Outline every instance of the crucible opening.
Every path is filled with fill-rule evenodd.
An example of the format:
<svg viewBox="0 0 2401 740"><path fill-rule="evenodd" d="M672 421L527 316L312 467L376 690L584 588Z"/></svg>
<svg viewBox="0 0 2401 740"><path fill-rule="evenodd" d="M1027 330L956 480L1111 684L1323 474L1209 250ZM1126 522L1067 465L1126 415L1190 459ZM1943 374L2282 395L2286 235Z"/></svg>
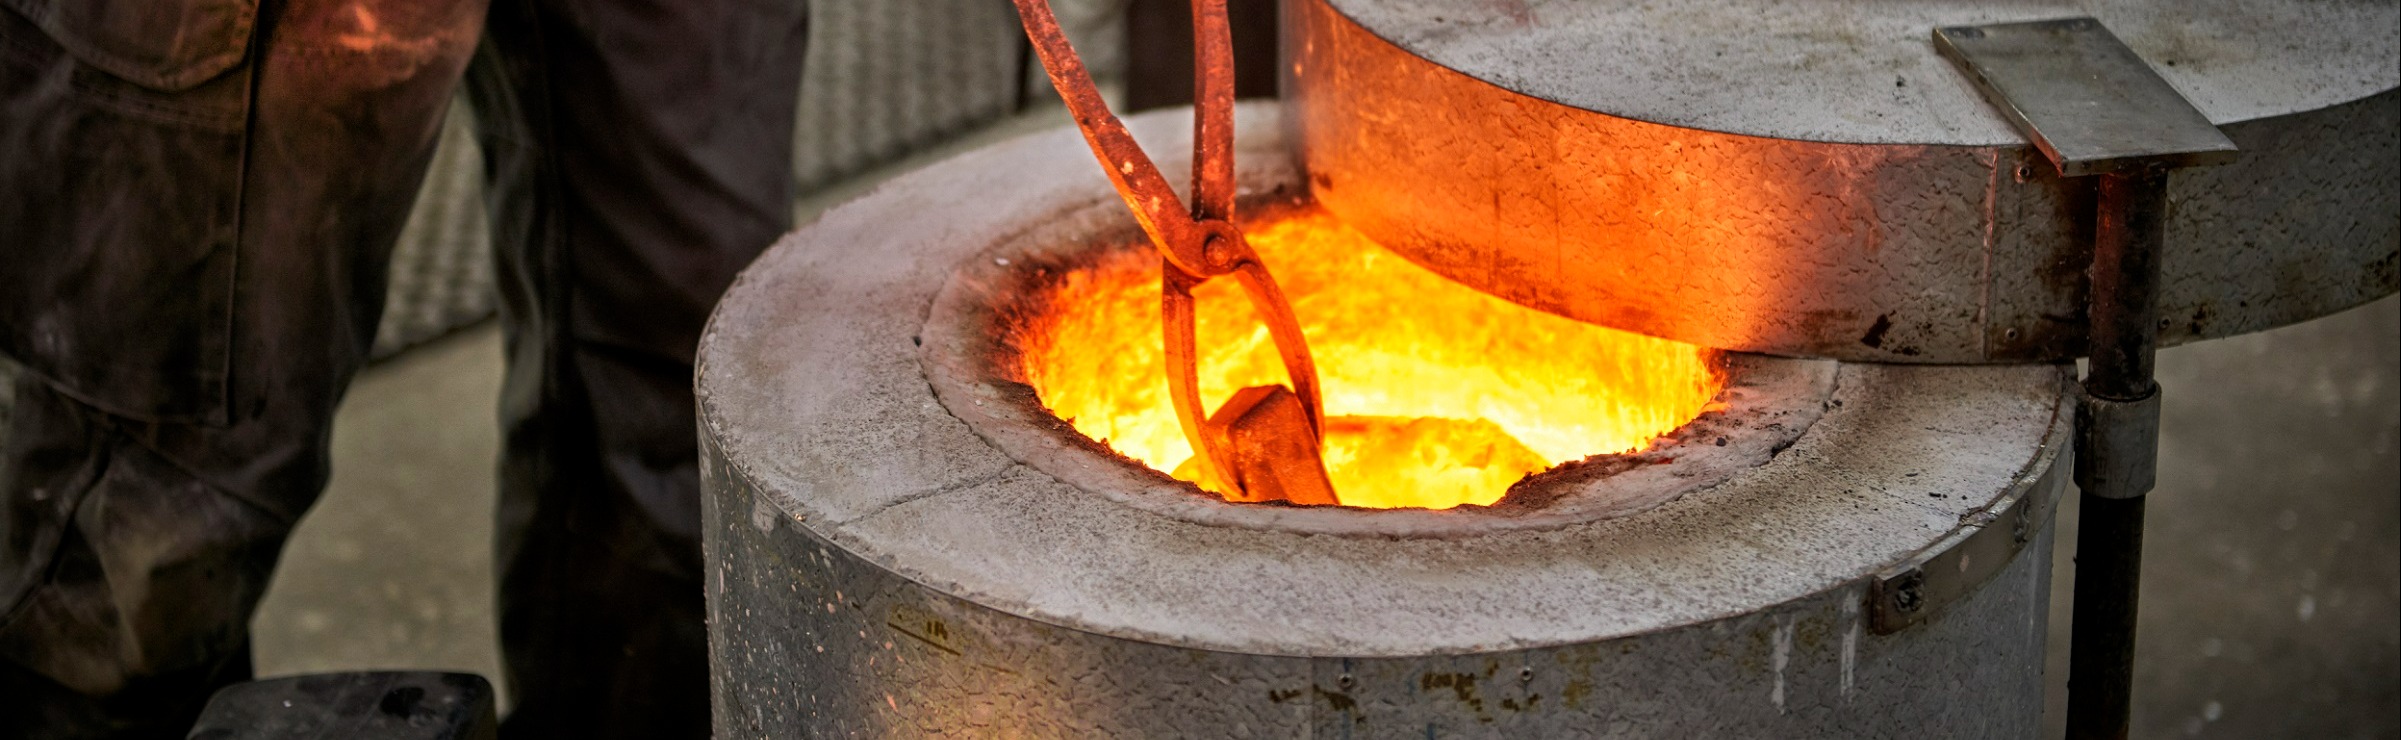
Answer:
<svg viewBox="0 0 2401 740"><path fill-rule="evenodd" d="M1319 365L1326 395L1326 463L1340 506L1231 503L1199 470L1169 402L1160 355L1159 258L1124 218L1084 205L997 245L959 269L937 300L925 336L927 377L948 408L1009 455L1088 491L1169 514L1224 523L1393 534L1468 531L1498 521L1539 527L1634 513L1766 461L1813 422L1832 389L1833 363L1737 356L1544 314L1442 278L1374 244L1302 198L1255 199L1245 211L1245 231L1290 298ZM1202 400L1212 409L1243 387L1288 382L1266 331L1229 279L1197 289Z"/></svg>

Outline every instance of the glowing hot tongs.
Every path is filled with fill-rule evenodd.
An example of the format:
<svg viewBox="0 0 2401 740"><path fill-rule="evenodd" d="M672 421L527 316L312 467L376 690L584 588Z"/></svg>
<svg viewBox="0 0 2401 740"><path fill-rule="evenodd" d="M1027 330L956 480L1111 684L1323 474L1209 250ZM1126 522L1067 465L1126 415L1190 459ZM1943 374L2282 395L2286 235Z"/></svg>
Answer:
<svg viewBox="0 0 2401 740"><path fill-rule="evenodd" d="M1195 64L1195 116L1192 193L1194 202L1188 216L1165 178L1109 108L1061 30L1046 0L1014 0L1023 24L1050 78L1113 184L1162 256L1163 339L1167 378L1177 417L1204 470L1233 500L1336 504L1322 464L1323 404L1315 364L1288 301L1233 221L1235 202L1232 50L1225 0L1193 0ZM1198 386L1193 287L1228 273L1237 277L1270 333L1294 388L1277 385L1242 389L1213 415L1205 416Z"/></svg>

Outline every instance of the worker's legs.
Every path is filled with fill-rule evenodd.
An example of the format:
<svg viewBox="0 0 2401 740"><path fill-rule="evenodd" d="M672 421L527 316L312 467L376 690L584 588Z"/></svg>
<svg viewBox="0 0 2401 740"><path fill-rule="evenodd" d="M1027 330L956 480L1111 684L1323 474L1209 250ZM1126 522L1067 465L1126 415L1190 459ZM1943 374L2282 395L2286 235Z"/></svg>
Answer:
<svg viewBox="0 0 2401 740"><path fill-rule="evenodd" d="M428 161L443 109L480 30L481 2L269 0L229 48L244 58L197 87L119 77L143 71L62 46L24 15L0 12L0 222L14 227L0 243L0 260L39 268L0 275L0 341L27 363L0 471L0 738L182 737L210 691L248 676L248 623L289 529L316 497L328 474L327 443L333 409L369 347L382 303L386 260ZM162 49L192 44L193 37L166 32ZM191 0L220 11L241 4Z"/></svg>
<svg viewBox="0 0 2401 740"><path fill-rule="evenodd" d="M10 611L0 636L0 737L180 737L211 690L249 677L246 617L264 588L289 518L204 481L143 440L136 425L92 409L31 376L20 378L6 455L0 459L0 484L6 485L8 546L0 561L10 568Z"/></svg>
<svg viewBox="0 0 2401 740"><path fill-rule="evenodd" d="M737 271L789 226L793 114L805 41L803 0L498 0L469 83L492 176L492 208L509 364L501 412L504 436L498 544L501 634L513 709L503 731L515 737L704 737L709 713L691 366L702 323Z"/></svg>

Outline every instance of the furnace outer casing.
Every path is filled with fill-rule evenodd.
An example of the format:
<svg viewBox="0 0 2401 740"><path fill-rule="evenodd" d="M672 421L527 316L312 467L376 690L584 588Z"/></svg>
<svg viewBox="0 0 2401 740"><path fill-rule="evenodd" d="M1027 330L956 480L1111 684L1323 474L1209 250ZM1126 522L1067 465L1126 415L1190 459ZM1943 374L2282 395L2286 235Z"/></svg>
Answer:
<svg viewBox="0 0 2401 740"><path fill-rule="evenodd" d="M957 384L940 397L927 379L938 342L979 340L926 331L945 283L1017 252L1018 242L1076 231L1123 234L1132 223L1075 131L1063 128L983 149L892 181L786 237L743 274L716 311L699 350L697 387L716 732L725 737L1842 737L2028 737L2039 727L2050 559L2047 503L2064 487L2073 407L2059 366L1835 366L1823 414L1771 458L1643 510L1529 527L1382 529L1248 523L1134 505L1093 487L1134 479L1211 507L1237 507L1126 461L1062 455L1034 465L1040 442L993 443L992 421L964 421L956 409L1002 401L1003 379ZM1300 190L1272 104L1239 109L1238 182L1252 196ZM1916 623L1879 635L1875 585L1916 564L1931 581L1970 572ZM1128 124L1169 173L1187 168L1189 109L1136 117ZM1949 559L1993 533L2021 544ZM1313 511L1398 519L1440 512ZM1076 465L1121 466L1109 475L1078 475ZM1059 423L1058 449L1082 444Z"/></svg>
<svg viewBox="0 0 2401 740"><path fill-rule="evenodd" d="M1433 271L1528 306L1612 327L1704 345L1779 355L1906 363L2046 362L2082 354L2091 183L2063 179L1931 49L1932 27L2084 14L2067 3L1786 3L1712 0L1650 3L1447 3L1428 0L1291 0L1283 5L1285 117L1317 200L1352 226ZM2401 96L2391 3L2175 3L2117 0L2088 9L2163 69L2243 150L2237 163L2175 174L2160 307L2164 345L2256 331L2338 311L2396 291L2401 237Z"/></svg>

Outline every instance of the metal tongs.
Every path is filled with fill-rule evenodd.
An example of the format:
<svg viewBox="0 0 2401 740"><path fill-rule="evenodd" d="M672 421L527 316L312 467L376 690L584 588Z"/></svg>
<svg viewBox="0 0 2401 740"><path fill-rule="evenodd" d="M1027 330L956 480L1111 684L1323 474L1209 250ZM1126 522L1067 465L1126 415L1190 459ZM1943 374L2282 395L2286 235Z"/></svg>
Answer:
<svg viewBox="0 0 2401 740"><path fill-rule="evenodd" d="M1236 196L1233 124L1233 56L1225 0L1192 0L1196 75L1192 207L1187 215L1170 185L1108 106L1044 0L1014 0L1025 28L1048 74L1104 170L1162 257L1163 343L1170 393L1178 419L1206 474L1219 483L1230 500L1336 504L1322 461L1323 403L1315 364L1289 303L1233 220ZM1267 327L1294 387L1262 386L1239 390L1216 414L1205 417L1198 387L1193 287L1228 273L1237 278Z"/></svg>

